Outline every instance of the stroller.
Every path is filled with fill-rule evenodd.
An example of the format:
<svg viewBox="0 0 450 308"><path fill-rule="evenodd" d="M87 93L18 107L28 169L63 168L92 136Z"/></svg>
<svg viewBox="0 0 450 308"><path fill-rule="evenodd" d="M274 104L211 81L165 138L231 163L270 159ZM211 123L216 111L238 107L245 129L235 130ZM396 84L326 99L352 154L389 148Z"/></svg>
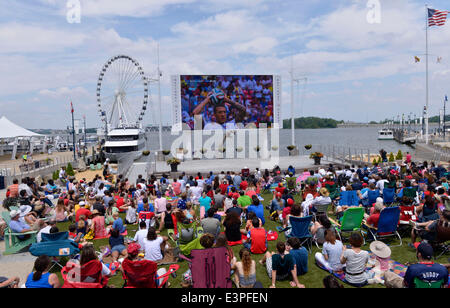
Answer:
<svg viewBox="0 0 450 308"><path fill-rule="evenodd" d="M192 277L192 284L193 288L231 288L232 286L230 261L231 257L225 247L220 247L218 248L213 248L197 250L192 250L190 259L183 256L181 257L189 262L190 262L190 269Z"/></svg>

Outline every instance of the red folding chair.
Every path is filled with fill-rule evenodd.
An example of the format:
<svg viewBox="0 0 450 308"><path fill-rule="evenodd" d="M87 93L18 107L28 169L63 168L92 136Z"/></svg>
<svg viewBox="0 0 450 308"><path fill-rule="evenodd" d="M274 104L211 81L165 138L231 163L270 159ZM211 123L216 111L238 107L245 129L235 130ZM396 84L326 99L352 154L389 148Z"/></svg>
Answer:
<svg viewBox="0 0 450 308"><path fill-rule="evenodd" d="M60 271L64 280L63 288L103 288L107 286L108 282L108 278L102 276L102 263L98 260L92 260L87 263L81 266L78 264L72 262L68 262L64 268ZM94 280L92 282L89 280Z"/></svg>
<svg viewBox="0 0 450 308"><path fill-rule="evenodd" d="M154 261L146 260L132 261L127 258L122 262L123 279L125 280L124 288L161 288L168 282L169 276L175 272L179 269L179 265L173 263L169 268L168 272L161 276L157 276L157 265ZM160 283L158 283L159 278L164 280Z"/></svg>

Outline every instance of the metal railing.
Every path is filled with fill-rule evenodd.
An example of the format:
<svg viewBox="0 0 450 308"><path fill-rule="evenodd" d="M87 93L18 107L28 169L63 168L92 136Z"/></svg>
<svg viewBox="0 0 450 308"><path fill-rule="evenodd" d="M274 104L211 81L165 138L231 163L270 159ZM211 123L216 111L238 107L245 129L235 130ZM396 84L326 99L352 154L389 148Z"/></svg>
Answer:
<svg viewBox="0 0 450 308"><path fill-rule="evenodd" d="M311 149L308 150L304 148L300 149L300 155L310 155L311 153L318 152L322 153L324 155L322 160L327 161L331 163L350 164L361 165L370 164L373 162L369 159L375 155L378 155L378 151L376 150L357 148L342 146L331 144L326 145L312 145Z"/></svg>
<svg viewBox="0 0 450 308"><path fill-rule="evenodd" d="M5 177L5 186L8 186L12 184L13 179L18 179L19 181L24 178L29 177L35 178L39 176L43 177L52 173L59 169L63 166L67 166L68 163L74 163L73 157L69 156L64 156L62 157L55 157L50 160L37 161L31 163L27 163L27 168L23 168L24 165L10 166L6 165L6 167L0 166L0 175ZM31 168L30 164L34 164ZM44 161L46 163L40 163Z"/></svg>

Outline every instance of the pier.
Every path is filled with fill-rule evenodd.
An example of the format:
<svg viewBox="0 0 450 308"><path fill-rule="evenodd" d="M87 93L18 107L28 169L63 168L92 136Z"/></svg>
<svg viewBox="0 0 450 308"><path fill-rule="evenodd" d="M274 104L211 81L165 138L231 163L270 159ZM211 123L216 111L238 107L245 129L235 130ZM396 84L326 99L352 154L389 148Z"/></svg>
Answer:
<svg viewBox="0 0 450 308"><path fill-rule="evenodd" d="M402 144L415 144L417 140L417 135L413 133L409 133L408 130L400 129L393 129L394 137L394 139L398 142Z"/></svg>

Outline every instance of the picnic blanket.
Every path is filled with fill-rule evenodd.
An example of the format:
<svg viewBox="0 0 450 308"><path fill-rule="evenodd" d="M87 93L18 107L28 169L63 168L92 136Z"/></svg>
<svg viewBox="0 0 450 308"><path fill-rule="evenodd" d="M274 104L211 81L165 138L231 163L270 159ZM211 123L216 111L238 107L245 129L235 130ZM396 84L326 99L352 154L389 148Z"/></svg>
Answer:
<svg viewBox="0 0 450 308"><path fill-rule="evenodd" d="M389 260L390 270L392 272L398 275L403 278L404 278L405 275L408 267L407 266L403 264L393 260ZM345 273L343 272L337 273L333 272L332 274L337 278L343 282L345 282ZM370 251L369 254L370 258L374 260L376 258L374 254ZM321 265L316 263L317 266L323 270L330 272L326 269ZM374 267L368 266L366 268L366 272L372 269ZM450 279L450 274L449 277Z"/></svg>
<svg viewBox="0 0 450 308"><path fill-rule="evenodd" d="M278 233L270 230L268 231L267 232L267 240L270 241L274 241L278 239ZM239 241L232 242L228 241L228 245L231 246L242 245L244 240L247 240L247 236L243 234L241 236L241 240ZM221 233L224 234L224 232Z"/></svg>

